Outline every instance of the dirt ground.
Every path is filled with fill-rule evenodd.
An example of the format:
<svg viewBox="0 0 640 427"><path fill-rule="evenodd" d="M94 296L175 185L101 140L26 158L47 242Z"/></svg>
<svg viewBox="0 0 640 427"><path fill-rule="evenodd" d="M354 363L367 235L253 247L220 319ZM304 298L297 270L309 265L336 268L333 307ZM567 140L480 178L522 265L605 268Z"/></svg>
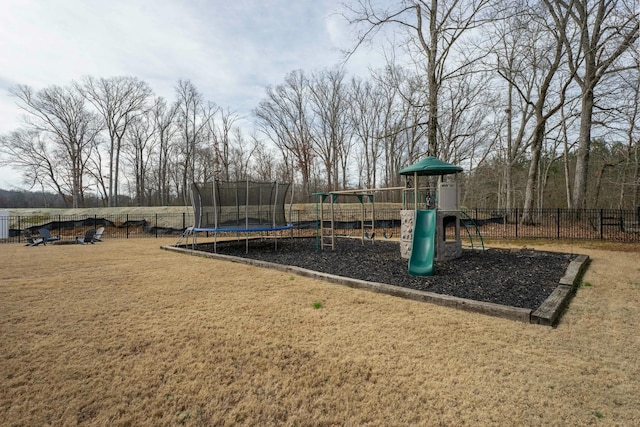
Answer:
<svg viewBox="0 0 640 427"><path fill-rule="evenodd" d="M27 247L16 244L0 244L0 426L56 425L139 426L283 425L288 426L525 425L640 425L640 334L640 246L620 245L515 243L548 251L588 254L593 259L582 284L557 328L525 324L340 286L280 272L159 250L160 245L175 243L173 239L108 240L100 244Z"/></svg>

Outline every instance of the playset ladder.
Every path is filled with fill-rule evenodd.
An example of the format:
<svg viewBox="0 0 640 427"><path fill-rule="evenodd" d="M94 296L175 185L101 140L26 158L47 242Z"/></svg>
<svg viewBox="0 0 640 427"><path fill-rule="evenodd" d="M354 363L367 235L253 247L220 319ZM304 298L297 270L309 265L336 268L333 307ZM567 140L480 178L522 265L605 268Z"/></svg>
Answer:
<svg viewBox="0 0 640 427"><path fill-rule="evenodd" d="M361 233L361 237L363 244L367 240L374 241L375 235L375 210L374 197L373 193L358 194L339 192L333 192L329 193L316 193L316 250L323 250L327 248L335 249L335 213L334 204L340 195L345 195L356 196L361 204L362 210ZM366 215L365 196L371 205L370 211L371 215L369 219L365 219ZM325 205L329 201L329 208L327 213ZM330 218L326 218L328 213Z"/></svg>
<svg viewBox="0 0 640 427"><path fill-rule="evenodd" d="M480 243L484 252L485 248L484 243L482 236L475 220L472 219L465 211L461 210L460 213L463 218L471 221L472 225L470 228L465 221L460 221L464 227L470 240L471 248L474 249L475 247L473 238L476 237L480 239ZM469 229L472 228L472 230Z"/></svg>
<svg viewBox="0 0 640 427"><path fill-rule="evenodd" d="M334 250L335 244L334 203L338 196L333 194L319 194L320 202L319 212L317 212L318 228L317 232L319 236L320 249L323 250L326 246ZM325 200L328 196L330 199L330 221L325 220ZM330 227L326 227L326 221L330 223Z"/></svg>

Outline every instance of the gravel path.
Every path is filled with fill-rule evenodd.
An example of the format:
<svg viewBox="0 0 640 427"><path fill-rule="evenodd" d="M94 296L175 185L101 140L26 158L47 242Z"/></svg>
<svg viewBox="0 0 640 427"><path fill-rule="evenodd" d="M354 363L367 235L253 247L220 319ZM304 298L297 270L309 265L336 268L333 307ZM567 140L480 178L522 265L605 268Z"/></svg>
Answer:
<svg viewBox="0 0 640 427"><path fill-rule="evenodd" d="M490 249L485 251L464 250L461 258L445 263L435 263L433 277L412 277L407 272L407 260L400 258L399 243L390 241L366 242L365 246L358 239L340 239L336 241L336 250L316 251L316 240L311 238L279 239L277 252L272 240L250 241L249 253L245 255L245 241L219 242L217 246L218 253L279 263L337 275L481 301L531 309L536 309L554 290L574 255L523 249L519 250ZM199 250L213 252L213 244L201 244Z"/></svg>

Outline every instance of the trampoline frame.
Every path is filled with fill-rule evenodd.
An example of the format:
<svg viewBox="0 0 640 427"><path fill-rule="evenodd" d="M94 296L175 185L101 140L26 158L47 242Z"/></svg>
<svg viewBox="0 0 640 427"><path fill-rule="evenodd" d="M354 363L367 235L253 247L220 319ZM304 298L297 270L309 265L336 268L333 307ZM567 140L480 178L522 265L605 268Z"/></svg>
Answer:
<svg viewBox="0 0 640 427"><path fill-rule="evenodd" d="M190 236L192 248L196 245L196 235L201 232L214 233L214 252L217 252L218 233L245 233L245 252L248 253L249 243L249 234L256 232L273 232L274 244L277 251L277 231L292 230L294 225L290 222L280 223L276 221L276 210L279 205L278 201L279 191L283 186L285 192L282 198L283 202L286 197L286 193L291 186L291 194L288 212L290 220L294 193L294 186L289 183L267 182L253 182L247 179L244 208L244 219L240 215L241 206L237 191L240 187L236 186L236 205L224 204L219 204L221 184L237 184L243 181L229 182L216 180L211 183L214 191L212 195L214 218L214 224L202 224L202 197L198 183L192 183L191 195L194 212L194 226L186 228L181 240L186 239L187 246ZM258 205L251 203L250 191L252 184L261 189L267 185L271 185L274 193L272 198L273 202L266 205L262 205L262 190L259 194ZM251 221L249 214L249 206L258 207L259 219L263 207L269 207L271 211L271 224ZM223 207L233 207L236 206L237 220L235 224L222 224L219 212ZM284 217L284 204L281 210ZM203 187L210 183L202 183ZM240 222L244 222L243 227Z"/></svg>

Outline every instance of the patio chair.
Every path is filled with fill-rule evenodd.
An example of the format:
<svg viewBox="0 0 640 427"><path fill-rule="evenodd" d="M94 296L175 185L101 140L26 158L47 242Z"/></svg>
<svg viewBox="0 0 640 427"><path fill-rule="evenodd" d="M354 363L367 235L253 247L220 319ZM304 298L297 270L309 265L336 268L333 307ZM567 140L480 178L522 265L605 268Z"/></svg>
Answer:
<svg viewBox="0 0 640 427"><path fill-rule="evenodd" d="M105 227L99 227L96 232L92 239L93 242L99 242L103 241L101 239L103 233L105 229Z"/></svg>
<svg viewBox="0 0 640 427"><path fill-rule="evenodd" d="M85 233L84 237L76 237L76 242L80 244L94 244L94 243L93 239L96 233L96 229L90 229L85 232Z"/></svg>
<svg viewBox="0 0 640 427"><path fill-rule="evenodd" d="M40 236L42 239L45 246L47 242L50 242L60 240L60 236L52 236L49 229L45 228L40 228L39 231Z"/></svg>
<svg viewBox="0 0 640 427"><path fill-rule="evenodd" d="M27 243L25 246L37 246L41 244L44 244L44 239L40 238L34 238L31 234L29 230L27 229L28 230L24 230L24 236Z"/></svg>

